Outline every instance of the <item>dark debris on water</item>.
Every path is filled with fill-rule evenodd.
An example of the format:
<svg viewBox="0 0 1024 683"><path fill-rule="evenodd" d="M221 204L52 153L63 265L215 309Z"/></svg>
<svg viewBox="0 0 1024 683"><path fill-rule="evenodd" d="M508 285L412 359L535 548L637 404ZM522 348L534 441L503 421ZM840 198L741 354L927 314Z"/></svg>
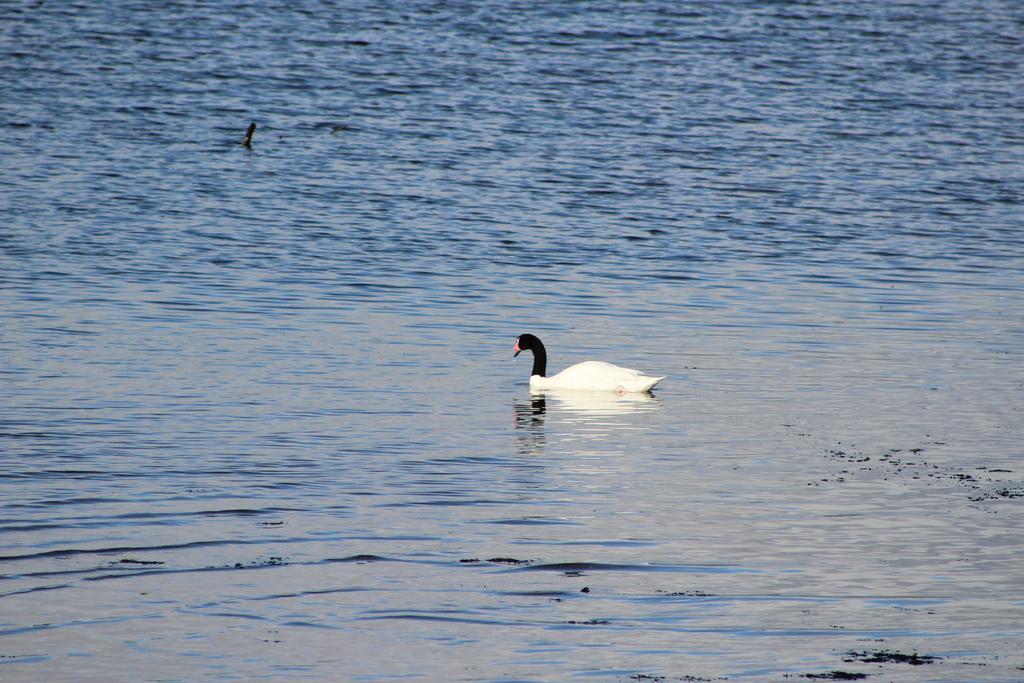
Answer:
<svg viewBox="0 0 1024 683"><path fill-rule="evenodd" d="M688 682L693 683L702 683L720 680L729 680L723 677L713 679L690 675L682 675L684 676L672 677L671 680ZM629 676L629 680L659 682L669 680L666 676L653 674L645 674L639 673Z"/></svg>
<svg viewBox="0 0 1024 683"><path fill-rule="evenodd" d="M282 566L286 564L282 557L271 557L265 560L259 560L246 563L237 562L232 566L236 569L268 567L273 566Z"/></svg>
<svg viewBox="0 0 1024 683"><path fill-rule="evenodd" d="M458 560L461 563L465 563L472 564L484 562L496 564L504 564L516 566L528 565L536 562L536 560L523 560L512 558L500 557L496 557L485 560L481 560L478 558L467 558Z"/></svg>
<svg viewBox="0 0 1024 683"><path fill-rule="evenodd" d="M832 481L842 483L862 472L875 470L880 472L885 480L897 477L922 481L926 485L945 480L954 482L973 492L968 498L973 503L1002 499L1024 498L1024 486L1021 482L990 475L1012 474L1011 470L995 468L975 468L989 476L972 475L955 466L941 465L927 461L918 457L912 460L902 458L898 454L905 452L918 456L925 450L921 447L906 449L892 449L874 459L858 451L847 451L837 448L825 449L827 458L859 467L841 470L831 478L826 477L817 482L807 482L810 486ZM930 445L943 445L942 442L930 442Z"/></svg>
<svg viewBox="0 0 1024 683"><path fill-rule="evenodd" d="M147 565L145 566L154 565L161 565L166 564L162 561L148 560L140 560L129 558L124 558L111 564L114 564Z"/></svg>
<svg viewBox="0 0 1024 683"><path fill-rule="evenodd" d="M592 619L584 621L571 620L563 622L563 623L571 625L608 625L611 623L609 620L601 619Z"/></svg>
<svg viewBox="0 0 1024 683"><path fill-rule="evenodd" d="M856 661L866 663L903 663L917 666L934 663L940 659L939 657L930 655L920 655L916 653L908 654L886 650L880 650L878 651L861 651L863 652L852 651L845 654L842 660L848 663Z"/></svg>

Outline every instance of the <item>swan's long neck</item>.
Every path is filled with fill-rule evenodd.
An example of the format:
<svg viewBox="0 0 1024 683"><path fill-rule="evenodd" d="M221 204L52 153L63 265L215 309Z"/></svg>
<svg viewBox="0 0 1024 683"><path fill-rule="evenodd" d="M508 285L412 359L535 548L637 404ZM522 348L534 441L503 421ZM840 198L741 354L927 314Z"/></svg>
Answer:
<svg viewBox="0 0 1024 683"><path fill-rule="evenodd" d="M532 349L534 358L531 376L546 376L546 370L547 358L546 349L538 339Z"/></svg>

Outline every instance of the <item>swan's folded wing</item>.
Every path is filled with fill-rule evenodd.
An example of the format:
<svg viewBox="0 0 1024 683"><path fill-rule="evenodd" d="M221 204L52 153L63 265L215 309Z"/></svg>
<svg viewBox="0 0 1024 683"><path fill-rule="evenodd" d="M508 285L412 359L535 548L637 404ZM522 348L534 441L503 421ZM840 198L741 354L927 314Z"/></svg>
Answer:
<svg viewBox="0 0 1024 683"><path fill-rule="evenodd" d="M647 390L665 378L645 377L635 370L599 361L586 361L569 367L556 375L545 379L544 387L604 391L618 391L639 392Z"/></svg>

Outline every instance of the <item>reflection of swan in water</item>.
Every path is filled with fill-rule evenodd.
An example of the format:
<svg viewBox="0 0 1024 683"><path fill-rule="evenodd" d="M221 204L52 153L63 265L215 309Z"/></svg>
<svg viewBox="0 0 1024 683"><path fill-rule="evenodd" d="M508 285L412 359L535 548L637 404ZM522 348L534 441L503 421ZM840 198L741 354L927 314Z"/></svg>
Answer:
<svg viewBox="0 0 1024 683"><path fill-rule="evenodd" d="M632 393L618 394L610 392L596 392L592 391L559 389L531 393L535 406L538 400L545 401L546 407L583 416L606 416L655 411L663 404L648 393Z"/></svg>
<svg viewBox="0 0 1024 683"><path fill-rule="evenodd" d="M617 433L621 435L650 427L647 419L639 419L641 414L658 410L663 404L648 393L634 393L620 394L582 390L563 390L531 392L531 401L528 405L517 401L515 405L515 420L521 451L524 455L542 455L547 449L548 435L552 436L555 443L565 447L580 438L602 440ZM574 453L586 454L573 445Z"/></svg>
<svg viewBox="0 0 1024 683"><path fill-rule="evenodd" d="M515 413L515 421L517 427L523 427L535 425L543 425L546 408L546 401L544 395L535 395L531 397L531 403L527 405L517 402L514 407Z"/></svg>
<svg viewBox="0 0 1024 683"><path fill-rule="evenodd" d="M530 404L524 404L518 401L514 403L515 426L519 431L517 436L520 442L520 453L524 455L536 456L543 455L546 443L546 437L544 429L544 424L547 410L545 397L541 396L532 396Z"/></svg>

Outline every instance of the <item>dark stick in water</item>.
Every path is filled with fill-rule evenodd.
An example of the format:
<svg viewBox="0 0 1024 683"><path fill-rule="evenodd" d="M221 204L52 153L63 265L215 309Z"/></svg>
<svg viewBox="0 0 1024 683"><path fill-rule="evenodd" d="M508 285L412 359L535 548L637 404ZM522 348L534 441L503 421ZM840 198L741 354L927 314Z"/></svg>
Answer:
<svg viewBox="0 0 1024 683"><path fill-rule="evenodd" d="M254 132L256 128L256 125L253 121L249 126L242 142L242 146L250 147L251 139Z"/></svg>

